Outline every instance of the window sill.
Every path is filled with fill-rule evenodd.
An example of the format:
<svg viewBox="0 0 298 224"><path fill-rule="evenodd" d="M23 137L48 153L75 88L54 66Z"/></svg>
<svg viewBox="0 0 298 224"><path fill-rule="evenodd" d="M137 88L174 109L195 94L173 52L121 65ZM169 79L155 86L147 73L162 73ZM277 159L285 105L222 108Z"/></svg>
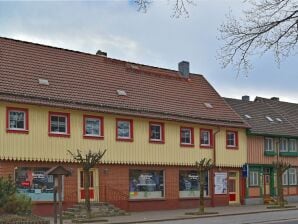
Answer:
<svg viewBox="0 0 298 224"><path fill-rule="evenodd" d="M116 138L117 141L128 142L133 142L133 139L129 138L131 139L125 138Z"/></svg>
<svg viewBox="0 0 298 224"><path fill-rule="evenodd" d="M59 133L61 134L57 133L49 133L48 136L53 137L61 137L70 138L70 134L66 133L68 134L63 134Z"/></svg>
<svg viewBox="0 0 298 224"><path fill-rule="evenodd" d="M104 136L95 136L87 135L83 135L83 138L86 139L102 140L104 139Z"/></svg>
<svg viewBox="0 0 298 224"><path fill-rule="evenodd" d="M213 149L214 148L213 145L208 145L210 146L206 145L200 145L200 148L207 149Z"/></svg>
<svg viewBox="0 0 298 224"><path fill-rule="evenodd" d="M129 202L138 202L153 201L164 201L167 199L163 198L150 198L146 199L128 199Z"/></svg>
<svg viewBox="0 0 298 224"><path fill-rule="evenodd" d="M267 156L275 156L278 154L276 152L272 151L264 151L264 155Z"/></svg>
<svg viewBox="0 0 298 224"><path fill-rule="evenodd" d="M226 149L234 150L238 150L239 149L238 146L226 146Z"/></svg>
<svg viewBox="0 0 298 224"><path fill-rule="evenodd" d="M29 132L29 130L23 130L11 129L7 129L6 132L9 133L15 133L24 134L28 134Z"/></svg>
<svg viewBox="0 0 298 224"><path fill-rule="evenodd" d="M180 146L183 147L194 147L194 144L186 144L180 143Z"/></svg>
<svg viewBox="0 0 298 224"><path fill-rule="evenodd" d="M158 144L165 144L165 141L159 140L151 140L150 138L149 143Z"/></svg>
<svg viewBox="0 0 298 224"><path fill-rule="evenodd" d="M199 197L179 197L180 200L198 200L201 198ZM204 199L210 199L210 196L204 196Z"/></svg>
<svg viewBox="0 0 298 224"><path fill-rule="evenodd" d="M298 156L298 152L279 152L280 157L281 156L292 157L297 157Z"/></svg>

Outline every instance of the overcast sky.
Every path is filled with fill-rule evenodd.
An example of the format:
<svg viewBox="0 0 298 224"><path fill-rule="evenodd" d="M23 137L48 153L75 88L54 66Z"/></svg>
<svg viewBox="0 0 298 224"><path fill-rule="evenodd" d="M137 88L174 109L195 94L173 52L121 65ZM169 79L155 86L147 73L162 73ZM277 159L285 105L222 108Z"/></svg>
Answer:
<svg viewBox="0 0 298 224"><path fill-rule="evenodd" d="M225 15L231 10L236 15L240 15L244 5L243 1L235 0L198 0L196 6L189 6L190 17L177 19L171 17L173 5L173 0L154 0L146 14L138 12L132 0L108 0L110 1L71 2L67 1L61 2L54 1L48 2L0 2L0 36L23 40L91 53L95 53L99 49L107 52L109 57L166 68L176 69L179 61L186 60L190 62L190 69L192 73L203 74L207 80L211 83L221 96L239 98L243 95L249 95L253 100L255 96L269 97L276 96L282 100L298 103L298 81L297 56L289 57L278 66L275 62L273 56L269 53L253 59L254 68L246 75L237 76L232 68L222 69L220 64L216 59L216 54L222 43L216 39L220 35L218 29L220 25L225 19Z"/></svg>

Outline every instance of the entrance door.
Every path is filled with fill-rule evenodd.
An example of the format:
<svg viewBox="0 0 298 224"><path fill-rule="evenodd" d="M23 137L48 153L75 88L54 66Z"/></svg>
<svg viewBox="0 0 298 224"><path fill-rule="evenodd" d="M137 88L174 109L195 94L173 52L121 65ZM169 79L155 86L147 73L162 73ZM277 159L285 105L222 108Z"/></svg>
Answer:
<svg viewBox="0 0 298 224"><path fill-rule="evenodd" d="M264 177L264 196L270 197L270 176L269 174L265 174Z"/></svg>
<svg viewBox="0 0 298 224"><path fill-rule="evenodd" d="M98 189L99 191L98 182L98 174L97 169L91 169L90 174L90 186L89 190L90 200L93 201L97 201L98 199ZM84 185L85 181L84 179L83 170L79 169L78 174L78 185L79 191L78 197L79 201L84 201L85 197Z"/></svg>
<svg viewBox="0 0 298 224"><path fill-rule="evenodd" d="M229 172L228 175L229 175L228 180L228 186L229 200L229 204L238 204L240 202L239 199L239 173L237 172Z"/></svg>

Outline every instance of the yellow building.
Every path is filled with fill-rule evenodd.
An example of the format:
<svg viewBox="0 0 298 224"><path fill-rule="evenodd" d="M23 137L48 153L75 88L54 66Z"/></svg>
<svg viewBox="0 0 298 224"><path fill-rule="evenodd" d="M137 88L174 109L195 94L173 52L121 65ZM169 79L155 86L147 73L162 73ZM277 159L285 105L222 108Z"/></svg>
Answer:
<svg viewBox="0 0 298 224"><path fill-rule="evenodd" d="M217 166L206 175L205 195L207 204L224 205L240 203L242 198L241 168L246 162L246 125L242 120L224 101L202 75L189 73L189 63L184 61L179 63L178 71L159 68L112 59L102 55L94 55L9 39L0 38L0 77L0 117L0 175L13 174L19 189L33 199L40 208L49 205L52 195L53 179L45 174L48 169L58 164L62 164L72 171L72 176L64 179L64 202L66 207L84 199L82 173L79 165L74 163L67 150L74 152L79 149L83 152L108 149L100 164L93 169L90 192L93 200L104 200L129 210L184 208L196 206L200 185L195 168L195 162L205 158L212 159Z"/></svg>

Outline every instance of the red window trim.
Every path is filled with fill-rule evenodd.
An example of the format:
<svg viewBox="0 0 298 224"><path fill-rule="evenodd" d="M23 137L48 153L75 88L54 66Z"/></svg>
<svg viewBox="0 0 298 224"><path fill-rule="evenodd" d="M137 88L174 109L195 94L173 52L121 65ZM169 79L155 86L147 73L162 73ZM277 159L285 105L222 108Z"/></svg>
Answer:
<svg viewBox="0 0 298 224"><path fill-rule="evenodd" d="M11 107L7 107L6 110L6 132L9 133L13 133L28 134L29 132L29 113L28 109L24 108ZM20 129L10 129L9 126L9 112L12 111L20 111L25 113L25 128L24 130Z"/></svg>
<svg viewBox="0 0 298 224"><path fill-rule="evenodd" d="M185 127L181 126L180 129L180 146L185 147L194 147L194 128L192 127ZM191 142L190 144L186 143L182 143L182 129L190 129L191 131Z"/></svg>
<svg viewBox="0 0 298 224"><path fill-rule="evenodd" d="M84 114L83 117L83 138L86 139L104 139L104 118L102 116L88 115ZM86 133L86 119L88 118L99 119L100 121L100 134L102 135L98 136L88 135Z"/></svg>
<svg viewBox="0 0 298 224"><path fill-rule="evenodd" d="M160 122L158 122L150 121L149 124L149 141L150 143L163 144L165 143L165 134L164 123ZM151 134L151 125L160 125L161 129L161 140L155 140L150 138Z"/></svg>
<svg viewBox="0 0 298 224"><path fill-rule="evenodd" d="M49 111L48 120L48 136L53 137L70 137L70 113L55 112ZM67 129L65 134L63 133L52 133L51 130L51 116L54 116L52 115L62 116L66 116L67 122Z"/></svg>
<svg viewBox="0 0 298 224"><path fill-rule="evenodd" d="M232 130L226 130L226 148L229 149L238 149L238 131ZM231 132L235 133L235 146L229 146L228 143L228 133Z"/></svg>
<svg viewBox="0 0 298 224"><path fill-rule="evenodd" d="M201 128L200 129L200 148L207 148L211 149L209 148L214 148L214 144L213 133L213 129ZM205 145L201 144L201 135L202 131L208 131L210 134L210 145Z"/></svg>
<svg viewBox="0 0 298 224"><path fill-rule="evenodd" d="M122 141L133 142L133 136L134 138L133 134L134 130L132 129L134 129L133 125L133 121L132 119L116 118L116 141ZM130 138L122 138L120 137L119 139L118 134L118 125L117 125L119 121L126 121L130 122Z"/></svg>

